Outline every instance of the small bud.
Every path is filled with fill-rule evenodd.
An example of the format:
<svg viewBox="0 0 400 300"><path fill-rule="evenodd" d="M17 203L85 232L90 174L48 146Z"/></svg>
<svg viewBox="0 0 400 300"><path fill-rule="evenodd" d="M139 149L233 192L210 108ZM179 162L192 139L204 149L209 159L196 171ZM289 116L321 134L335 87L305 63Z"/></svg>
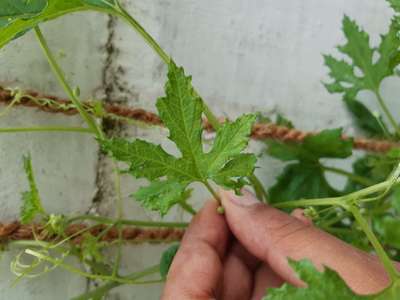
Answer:
<svg viewBox="0 0 400 300"><path fill-rule="evenodd" d="M225 212L225 210L223 206L219 206L217 209L218 214L223 215Z"/></svg>

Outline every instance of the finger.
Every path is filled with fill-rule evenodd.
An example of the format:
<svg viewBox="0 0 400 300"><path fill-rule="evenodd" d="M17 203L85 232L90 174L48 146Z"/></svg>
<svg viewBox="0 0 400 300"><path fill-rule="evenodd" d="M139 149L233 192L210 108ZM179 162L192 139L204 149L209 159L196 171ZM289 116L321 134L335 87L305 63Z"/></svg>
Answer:
<svg viewBox="0 0 400 300"><path fill-rule="evenodd" d="M250 299L253 288L253 274L260 263L258 259L257 259L245 250L238 242L235 241L226 257L224 264L223 283L221 295L221 299L226 300L236 300Z"/></svg>
<svg viewBox="0 0 400 300"><path fill-rule="evenodd" d="M226 250L228 238L228 229L224 217L216 213L217 205L214 201L210 201L205 206L194 218L187 231L182 241L181 245L171 266L167 279L163 294L162 299L167 300L183 299L199 300L216 298L216 294L222 273L222 263Z"/></svg>
<svg viewBox="0 0 400 300"><path fill-rule="evenodd" d="M295 217L297 219L307 225L311 225L313 224L311 219L304 215L304 211L303 209L299 209L297 208L296 210L295 208L291 214L291 216Z"/></svg>
<svg viewBox="0 0 400 300"><path fill-rule="evenodd" d="M262 299L266 294L267 288L276 288L281 286L285 281L278 275L266 264L262 264L258 269L254 276L254 284L253 293L251 299L256 300Z"/></svg>
<svg viewBox="0 0 400 300"><path fill-rule="evenodd" d="M278 210L260 203L253 195L245 191L243 196L237 196L230 192L222 192L221 196L228 224L235 237L254 255L269 264L274 271L287 281L293 284L300 285L301 283L288 265L287 257L295 260L310 259L319 269L323 264L337 271L340 275L355 292L362 294L369 294L377 292L386 287L390 281L382 265L377 258L354 248L340 240L312 226L306 224Z"/></svg>

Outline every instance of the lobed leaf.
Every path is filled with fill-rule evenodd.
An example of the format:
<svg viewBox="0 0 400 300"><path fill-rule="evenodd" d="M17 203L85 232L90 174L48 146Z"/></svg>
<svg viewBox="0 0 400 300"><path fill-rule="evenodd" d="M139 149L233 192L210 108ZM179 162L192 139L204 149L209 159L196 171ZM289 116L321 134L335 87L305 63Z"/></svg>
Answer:
<svg viewBox="0 0 400 300"><path fill-rule="evenodd" d="M385 132L382 127L386 128L381 118L378 123L378 119L364 106L356 100L357 94L362 90L368 90L378 94L382 80L395 73L395 69L400 63L400 39L398 34L400 27L398 17L393 18L389 30L386 34L381 36L380 45L376 48L371 47L369 35L357 25L355 21L346 16L343 18L343 29L346 39L346 43L338 47L338 50L345 55L348 60L339 60L330 55L324 55L325 64L329 69L329 75L333 81L329 83L325 83L325 86L330 93L341 93L344 95L343 99L349 109L355 116L357 123L365 130L371 134L383 136Z"/></svg>
<svg viewBox="0 0 400 300"><path fill-rule="evenodd" d="M131 142L121 139L114 139L102 141L103 149L111 154L118 160L126 162L130 165L130 173L137 177L146 178L152 182L149 186L141 189L134 195L145 207L159 211L163 216L172 205L180 202L188 185L193 182L207 183L208 180L212 180L216 183L237 190L246 183L244 177L250 176L254 170L256 159L254 155L241 153L247 146L252 127L256 117L252 115L245 115L232 122L227 122L217 131L215 140L209 152L205 153L203 149L202 132L202 122L203 106L202 101L195 92L191 83L191 77L185 75L183 68L177 67L173 61L169 64L168 81L165 87L166 96L157 100L157 108L160 118L168 129L170 140L174 142L181 153L181 157L175 157L163 150L161 146L138 140Z"/></svg>

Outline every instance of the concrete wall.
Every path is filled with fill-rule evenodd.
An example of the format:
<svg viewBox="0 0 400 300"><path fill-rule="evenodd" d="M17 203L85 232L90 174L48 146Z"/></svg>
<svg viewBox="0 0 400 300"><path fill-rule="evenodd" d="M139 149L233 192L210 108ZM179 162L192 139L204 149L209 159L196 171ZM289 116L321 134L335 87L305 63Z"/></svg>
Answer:
<svg viewBox="0 0 400 300"><path fill-rule="evenodd" d="M160 0L146 1L131 0L123 2L127 8L177 61L194 79L194 83L202 95L219 115L236 116L245 111L261 111L271 115L277 112L283 113L300 128L308 130L342 126L352 134L351 121L338 96L328 94L321 83L327 72L320 53L331 53L336 45L342 41L341 20L344 13L356 19L372 36L372 42L378 41L378 34L386 30L391 12L384 0L339 0L335 1L307 0L301 1L245 0L195 1ZM166 70L160 60L125 23L92 12L67 17L46 24L43 28L52 48L63 53L60 60L71 82L80 86L83 97L93 96L153 110L156 99L162 92ZM30 151L45 206L51 213L85 213L90 210L110 215L114 214L114 195L108 159L99 155L97 146L92 137L76 134L0 134L0 220L4 222L18 216L21 192L27 187L20 160L23 154ZM34 34L30 33L0 51L0 83L8 85L34 89L63 96L63 92L57 84L35 41ZM0 273L0 299L67 299L84 291L92 283L59 270L38 279L22 280L16 288L9 287L13 279L8 267L12 254L6 253L2 259ZM1 128L34 125L61 125L79 126L83 124L79 117L56 116L29 109L18 108L0 121ZM124 272L133 271L152 264L166 246L143 245L125 247L123 260ZM122 184L126 218L157 219L157 215L146 212L129 198L129 194L142 182L124 176ZM107 299L158 299L161 287L134 287L126 286L114 290ZM110 126L109 133L116 132L158 141L170 147L163 130ZM257 171L267 186L273 184L273 179L282 168L282 163L264 157L259 163L262 168ZM389 79L384 83L383 92L394 106L398 90L396 80ZM200 207L203 199L209 197L203 189L197 189L195 193L195 206ZM184 220L188 218L176 208L166 219ZM373 98L367 93L363 97L372 104ZM252 142L251 147L256 150L261 147Z"/></svg>

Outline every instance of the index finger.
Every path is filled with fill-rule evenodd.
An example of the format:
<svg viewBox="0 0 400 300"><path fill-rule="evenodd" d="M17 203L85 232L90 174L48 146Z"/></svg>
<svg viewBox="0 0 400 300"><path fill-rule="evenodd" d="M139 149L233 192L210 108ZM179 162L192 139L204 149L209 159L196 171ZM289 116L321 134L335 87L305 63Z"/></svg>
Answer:
<svg viewBox="0 0 400 300"><path fill-rule="evenodd" d="M162 298L163 300L184 299L202 300L216 298L217 293L221 279L223 267L223 260L226 251L229 233L225 218L217 213L217 205L215 201L209 201L204 207L194 218L186 232L179 249L172 264L167 277L167 281Z"/></svg>

